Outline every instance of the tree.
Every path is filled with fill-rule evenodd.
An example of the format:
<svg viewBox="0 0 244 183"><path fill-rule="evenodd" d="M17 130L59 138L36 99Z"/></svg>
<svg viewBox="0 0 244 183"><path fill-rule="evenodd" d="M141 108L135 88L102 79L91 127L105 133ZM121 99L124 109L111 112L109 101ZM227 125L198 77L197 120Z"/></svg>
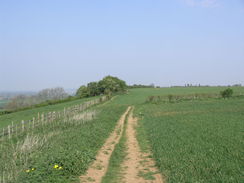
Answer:
<svg viewBox="0 0 244 183"><path fill-rule="evenodd" d="M98 88L98 83L96 82L91 82L87 84L87 89L90 97L91 96L96 96L100 94L99 87Z"/></svg>
<svg viewBox="0 0 244 183"><path fill-rule="evenodd" d="M81 98L88 97L89 96L89 92L87 87L83 85L77 90L76 95L76 96Z"/></svg>
<svg viewBox="0 0 244 183"><path fill-rule="evenodd" d="M35 95L30 96L20 95L17 96L11 99L9 103L7 104L6 109L9 110L17 110L21 108L31 107L32 106L36 104L39 104L48 100L61 100L68 97L68 95L64 90L63 88L59 87L55 88L51 88L42 90Z"/></svg>
<svg viewBox="0 0 244 183"><path fill-rule="evenodd" d="M55 87L57 88L52 88L44 89L39 92L38 92L37 96L39 100L43 101L50 100L58 100L63 99L67 97L68 97L68 95L63 88L59 87Z"/></svg>
<svg viewBox="0 0 244 183"><path fill-rule="evenodd" d="M125 91L127 87L125 81L119 79L119 78L111 76L107 76L98 82L91 82L86 85L88 86L82 86L77 90L76 95L77 96L81 98L85 97L94 96L100 95L103 94L109 95L116 92Z"/></svg>
<svg viewBox="0 0 244 183"><path fill-rule="evenodd" d="M111 76L108 76L104 77L101 81L100 80L98 84L99 88L99 91L104 94L107 94L116 92L121 91L125 91L127 86L125 82L126 81L121 80L116 77Z"/></svg>
<svg viewBox="0 0 244 183"><path fill-rule="evenodd" d="M225 90L220 92L220 95L224 98L230 98L233 94L233 90L230 88L229 88Z"/></svg>

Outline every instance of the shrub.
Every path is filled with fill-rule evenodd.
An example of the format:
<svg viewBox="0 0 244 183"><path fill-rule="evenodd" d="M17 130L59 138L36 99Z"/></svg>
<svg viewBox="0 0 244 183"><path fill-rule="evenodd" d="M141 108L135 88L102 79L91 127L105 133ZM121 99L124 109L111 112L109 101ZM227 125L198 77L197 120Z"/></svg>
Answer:
<svg viewBox="0 0 244 183"><path fill-rule="evenodd" d="M230 98L233 94L233 90L230 88L229 88L225 90L220 92L220 95L224 98Z"/></svg>
<svg viewBox="0 0 244 183"><path fill-rule="evenodd" d="M169 102L172 103L173 101L173 97L175 97L171 94L169 94L168 97Z"/></svg>
<svg viewBox="0 0 244 183"><path fill-rule="evenodd" d="M88 86L82 86L77 90L76 95L77 97L81 98L100 95L106 94L104 95L110 95L114 93L123 92L125 92L127 87L126 82L116 77L110 76L106 76L101 80L97 82L91 82L86 85Z"/></svg>

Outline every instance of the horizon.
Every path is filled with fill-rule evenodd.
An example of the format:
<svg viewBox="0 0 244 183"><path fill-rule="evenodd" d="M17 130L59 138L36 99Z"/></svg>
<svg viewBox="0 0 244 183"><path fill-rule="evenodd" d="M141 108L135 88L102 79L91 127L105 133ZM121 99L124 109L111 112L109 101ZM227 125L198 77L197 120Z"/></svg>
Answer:
<svg viewBox="0 0 244 183"><path fill-rule="evenodd" d="M53 88L59 86L65 89L77 89L81 86L93 81L98 81L108 74L126 81L128 85L137 84L150 85L152 82L156 86L166 87L175 86L183 86L188 83L196 85L223 86L238 84L244 85L244 26L243 22L244 16L244 4L242 0L231 1L223 0L175 0L167 2L159 0L152 2L142 0L115 2L110 0L89 2L85 1L48 1L34 2L29 0L19 1L0 1L0 63L1 67L0 78L0 91L39 91L46 88Z"/></svg>
<svg viewBox="0 0 244 183"><path fill-rule="evenodd" d="M180 87L184 88L191 87L244 87L241 83L237 83L232 85L205 85L193 84L189 83L190 86L187 86L187 84L181 85L164 86L154 85L154 88L160 87L161 88L167 88ZM49 88L42 88L44 89L36 90L0 90L0 97L2 93L3 94L20 94L24 94L29 93L30 95L32 94L36 94L42 90L47 89L51 89ZM64 89L68 94L72 94L70 93L75 92L80 88L64 88L61 86L57 86L52 88L55 88L60 87ZM145 84L140 83L135 85L144 85L148 86L151 84ZM130 85L127 86L133 86L134 84ZM150 83L153 84L155 83Z"/></svg>

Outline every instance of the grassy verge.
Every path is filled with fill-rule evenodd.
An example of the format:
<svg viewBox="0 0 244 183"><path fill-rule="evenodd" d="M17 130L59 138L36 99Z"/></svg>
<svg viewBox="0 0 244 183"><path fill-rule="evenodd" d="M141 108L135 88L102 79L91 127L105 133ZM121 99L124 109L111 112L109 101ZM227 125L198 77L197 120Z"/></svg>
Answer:
<svg viewBox="0 0 244 183"><path fill-rule="evenodd" d="M14 113L6 114L0 116L0 128L5 127L13 122L16 123L20 123L22 119L23 120L29 120L33 118L33 117L37 117L37 114L40 113L45 113L55 111L62 111L63 109L74 105L83 103L87 101L92 100L95 98L94 97L90 98L80 99L68 102L42 107L35 108L27 110L15 112Z"/></svg>
<svg viewBox="0 0 244 183"><path fill-rule="evenodd" d="M57 183L62 182L79 182L78 178L80 174L84 174L90 164L94 159L98 150L100 149L106 139L115 127L117 121L125 110L127 106L123 105L115 105L111 103L105 104L107 105L97 106L92 109L98 111L96 118L85 123L78 123L74 125L66 125L54 128L36 129L32 134L24 134L17 139L13 138L5 143L1 142L0 155L0 170L1 174L0 179L5 180L5 182L44 182L42 183L53 182Z"/></svg>
<svg viewBox="0 0 244 183"><path fill-rule="evenodd" d="M120 140L118 144L116 144L115 148L112 154L110 159L109 164L108 170L102 180L102 183L116 183L120 182L121 177L123 173L123 171L121 165L126 157L127 153L126 142L126 129L128 118L129 112L126 117L122 135Z"/></svg>
<svg viewBox="0 0 244 183"><path fill-rule="evenodd" d="M149 142L147 137L147 133L146 132L145 127L143 127L143 123L141 122L141 118L143 118L142 114L140 114L136 116L140 117L139 118L138 123L136 129L136 137L141 151L147 153L150 151L150 147Z"/></svg>

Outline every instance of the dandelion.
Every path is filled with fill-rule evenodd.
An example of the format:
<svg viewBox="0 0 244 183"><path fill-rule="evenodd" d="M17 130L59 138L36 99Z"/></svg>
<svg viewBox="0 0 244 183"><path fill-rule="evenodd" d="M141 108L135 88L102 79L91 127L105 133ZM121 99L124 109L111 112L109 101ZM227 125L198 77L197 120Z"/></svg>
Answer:
<svg viewBox="0 0 244 183"><path fill-rule="evenodd" d="M33 171L36 169L34 168L30 169Z"/></svg>
<svg viewBox="0 0 244 183"><path fill-rule="evenodd" d="M30 171L28 168L25 172L29 173Z"/></svg>
<svg viewBox="0 0 244 183"><path fill-rule="evenodd" d="M53 168L57 169L59 167L56 163Z"/></svg>
<svg viewBox="0 0 244 183"><path fill-rule="evenodd" d="M59 167L58 169L63 169L63 167Z"/></svg>

